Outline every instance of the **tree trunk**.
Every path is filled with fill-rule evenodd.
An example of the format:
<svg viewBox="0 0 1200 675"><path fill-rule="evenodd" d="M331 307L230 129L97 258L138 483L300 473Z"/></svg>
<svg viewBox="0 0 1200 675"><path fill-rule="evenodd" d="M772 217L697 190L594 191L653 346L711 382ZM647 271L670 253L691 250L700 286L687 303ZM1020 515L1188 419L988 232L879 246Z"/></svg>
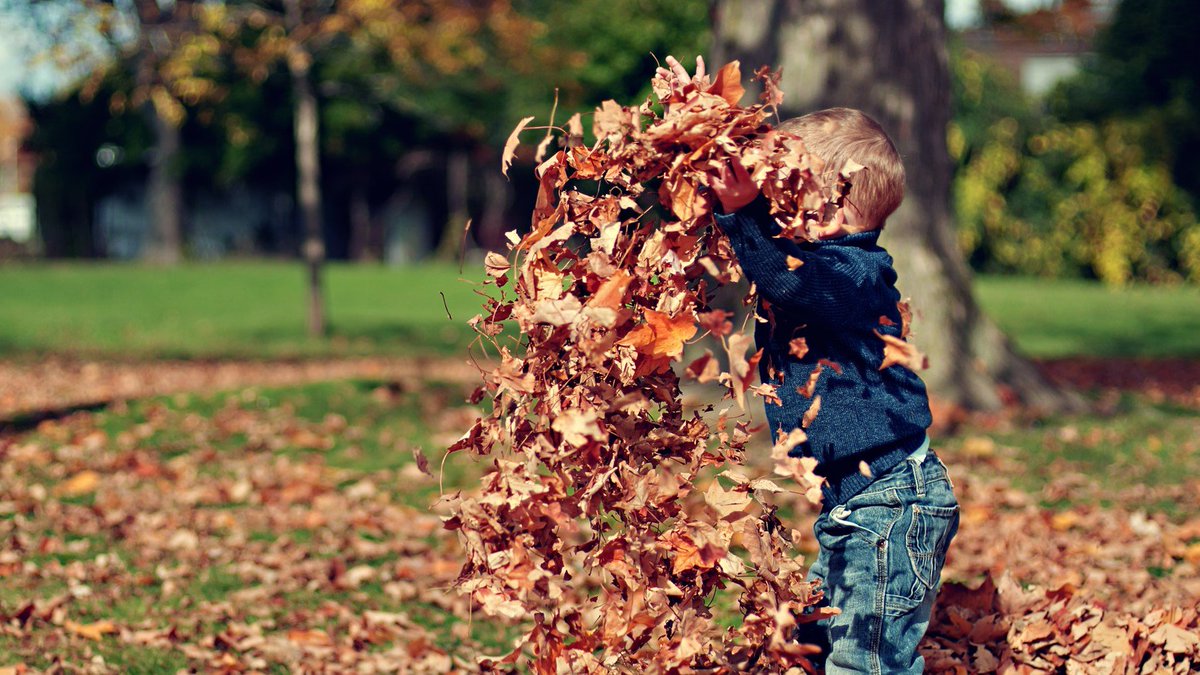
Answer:
<svg viewBox="0 0 1200 675"><path fill-rule="evenodd" d="M291 66L295 111L294 127L296 148L297 192L304 230L303 254L307 269L309 302L308 309L308 333L316 338L325 334L325 318L321 275L325 252L321 213L317 102L309 77L308 68L306 63L303 67Z"/></svg>
<svg viewBox="0 0 1200 675"><path fill-rule="evenodd" d="M446 173L448 218L439 241L436 256L443 260L456 260L460 255L464 242L466 224L469 217L468 205L469 191L470 157L464 148L454 148L448 152Z"/></svg>
<svg viewBox="0 0 1200 675"><path fill-rule="evenodd" d="M308 332L311 337L324 337L326 330L325 313L321 280L325 251L322 223L320 182L318 104L310 77L312 55L306 51L302 44L295 43L287 60L292 83L297 181L297 196L304 229L303 255L306 263L308 290ZM298 0L285 0L287 22L294 35L302 21L301 8Z"/></svg>
<svg viewBox="0 0 1200 675"><path fill-rule="evenodd" d="M506 222L512 195L512 185L498 171L486 171L483 175L484 200L479 225L475 230L476 236L481 246L488 250L502 250L504 243L504 233L507 229Z"/></svg>
<svg viewBox="0 0 1200 675"><path fill-rule="evenodd" d="M151 263L167 265L177 264L182 259L183 190L178 165L181 149L181 132L177 125L165 118L151 100L145 106L147 117L155 136L155 144L150 156L146 195L150 228L148 235L145 259Z"/></svg>
<svg viewBox="0 0 1200 675"><path fill-rule="evenodd" d="M1052 410L1078 409L1079 397L1051 386L1031 363L1017 354L1005 336L981 312L972 294L970 273L956 244L949 204L953 166L946 147L946 129L950 116L950 80L945 46L944 0L719 0L714 15L714 65L740 58L744 73L764 64L783 69L781 87L787 95L780 113L783 118L833 106L858 107L878 121L892 137L907 167L907 192L903 204L889 220L882 241L894 256L902 293L912 298L915 342L929 355L931 368L922 374L933 394L943 401L972 409L996 409L1011 395L1031 406Z"/></svg>
<svg viewBox="0 0 1200 675"><path fill-rule="evenodd" d="M350 232L349 253L351 259L358 261L379 260L381 243L376 235L376 228L371 216L365 176L359 176L351 189L349 208Z"/></svg>

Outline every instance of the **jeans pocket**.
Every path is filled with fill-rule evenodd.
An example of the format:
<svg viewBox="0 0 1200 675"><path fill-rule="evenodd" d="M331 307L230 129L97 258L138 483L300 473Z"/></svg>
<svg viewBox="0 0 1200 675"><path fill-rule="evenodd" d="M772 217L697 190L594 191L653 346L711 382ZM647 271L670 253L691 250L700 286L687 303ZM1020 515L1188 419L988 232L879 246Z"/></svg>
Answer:
<svg viewBox="0 0 1200 675"><path fill-rule="evenodd" d="M950 540L957 531L959 516L959 506L936 506L921 504L912 505L912 518L907 534L906 545L916 582L913 588L914 599L937 587Z"/></svg>

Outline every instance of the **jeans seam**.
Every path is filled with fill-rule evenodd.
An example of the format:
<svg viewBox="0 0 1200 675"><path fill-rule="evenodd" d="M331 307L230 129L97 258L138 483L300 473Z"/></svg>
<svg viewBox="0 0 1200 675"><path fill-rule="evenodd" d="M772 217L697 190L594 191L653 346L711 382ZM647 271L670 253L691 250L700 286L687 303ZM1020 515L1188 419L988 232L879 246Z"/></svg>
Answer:
<svg viewBox="0 0 1200 675"><path fill-rule="evenodd" d="M882 639L887 612L887 598L889 571L889 548L888 543L897 522L892 521L882 534L882 538L876 548L877 569L875 615L870 656L872 672L876 675L882 675L881 653Z"/></svg>

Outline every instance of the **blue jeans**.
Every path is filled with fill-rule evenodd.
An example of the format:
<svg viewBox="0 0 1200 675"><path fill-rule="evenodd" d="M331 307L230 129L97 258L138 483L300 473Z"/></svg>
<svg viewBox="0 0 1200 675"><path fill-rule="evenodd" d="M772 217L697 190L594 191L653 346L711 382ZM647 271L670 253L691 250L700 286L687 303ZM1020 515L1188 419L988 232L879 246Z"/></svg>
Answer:
<svg viewBox="0 0 1200 675"><path fill-rule="evenodd" d="M855 673L889 674L922 673L924 662L916 649L927 629L948 545L958 529L959 509L945 467L931 451L921 464L911 458L904 461L845 503L821 514L813 528L820 546L819 557L809 572L809 580L821 579L825 594L824 604L841 609L840 616L799 626L796 639L823 647L826 674Z"/></svg>

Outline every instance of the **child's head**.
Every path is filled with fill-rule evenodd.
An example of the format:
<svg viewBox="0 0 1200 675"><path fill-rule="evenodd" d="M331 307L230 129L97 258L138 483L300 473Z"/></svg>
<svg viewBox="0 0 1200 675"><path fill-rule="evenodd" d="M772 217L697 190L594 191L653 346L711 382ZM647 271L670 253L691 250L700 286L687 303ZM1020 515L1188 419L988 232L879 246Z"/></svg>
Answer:
<svg viewBox="0 0 1200 675"><path fill-rule="evenodd" d="M882 228L888 216L896 210L903 198L905 181L904 168L895 146L879 124L860 110L846 108L830 108L787 120L778 125L778 129L800 137L808 151L824 162L824 169L831 181L852 160L865 167L853 176L848 197L848 223L843 229L847 232L861 232Z"/></svg>

